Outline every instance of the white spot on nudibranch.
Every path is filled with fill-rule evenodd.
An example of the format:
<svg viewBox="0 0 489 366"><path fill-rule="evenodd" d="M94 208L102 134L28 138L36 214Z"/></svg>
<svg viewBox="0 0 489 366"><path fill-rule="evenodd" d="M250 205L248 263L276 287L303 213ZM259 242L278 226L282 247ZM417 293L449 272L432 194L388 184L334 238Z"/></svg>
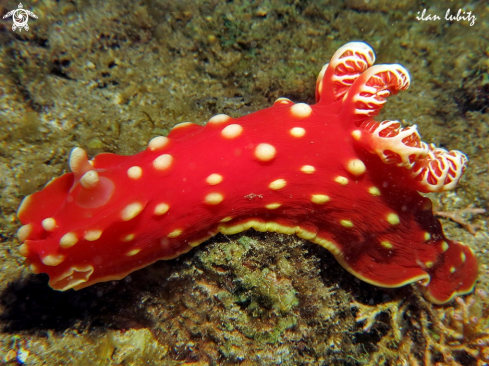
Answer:
<svg viewBox="0 0 489 366"><path fill-rule="evenodd" d="M78 242L78 238L77 237L74 233L70 232L66 234L60 239L60 247L64 248L68 248L73 246L74 245Z"/></svg>
<svg viewBox="0 0 489 366"><path fill-rule="evenodd" d="M310 165L305 165L303 166L302 166L300 170L304 173L309 174L311 174L315 172L315 167Z"/></svg>
<svg viewBox="0 0 489 366"><path fill-rule="evenodd" d="M254 154L257 159L261 161L269 161L275 158L276 152L276 151L275 147L269 144L265 143L260 143L255 149Z"/></svg>
<svg viewBox="0 0 489 366"><path fill-rule="evenodd" d="M460 257L463 264L466 260L466 256L465 253L461 252Z"/></svg>
<svg viewBox="0 0 489 366"><path fill-rule="evenodd" d="M133 256L139 253L142 250L139 248L135 248L137 249L133 249L129 251L124 255L128 256Z"/></svg>
<svg viewBox="0 0 489 366"><path fill-rule="evenodd" d="M47 218L42 221L42 226L46 231L50 231L50 232L55 230L57 226L56 220L53 218Z"/></svg>
<svg viewBox="0 0 489 366"><path fill-rule="evenodd" d="M231 124L227 126L221 131L221 134L224 138L231 139L235 138L239 136L240 136L243 131L243 127L241 125L237 124Z"/></svg>
<svg viewBox="0 0 489 366"><path fill-rule="evenodd" d="M41 269L39 267L36 263L31 263L29 266L30 271L34 273L34 274L38 274L41 273Z"/></svg>
<svg viewBox="0 0 489 366"><path fill-rule="evenodd" d="M282 205L279 203L273 203L265 205L265 208L272 210L279 208Z"/></svg>
<svg viewBox="0 0 489 366"><path fill-rule="evenodd" d="M159 156L153 161L153 165L155 169L159 170L163 170L167 169L171 166L173 159L174 158L170 155L168 154L164 154Z"/></svg>
<svg viewBox="0 0 489 366"><path fill-rule="evenodd" d="M162 136L158 136L152 139L151 139L148 145L149 150L152 151L158 150L163 148L168 144L169 140L167 137Z"/></svg>
<svg viewBox="0 0 489 366"><path fill-rule="evenodd" d="M43 258L42 259L43 264L47 265L48 266L56 266L63 262L65 258L63 255L48 255Z"/></svg>
<svg viewBox="0 0 489 366"><path fill-rule="evenodd" d="M216 185L222 182L223 178L222 175L214 173L214 174L209 175L206 179L206 182L210 185Z"/></svg>
<svg viewBox="0 0 489 366"><path fill-rule="evenodd" d="M182 229L176 229L174 230L167 235L168 238L175 238L179 236L180 236L183 231Z"/></svg>
<svg viewBox="0 0 489 366"><path fill-rule="evenodd" d="M32 231L32 224L29 223L29 224L23 226L18 229L17 234L18 239L20 242L24 242L28 237Z"/></svg>
<svg viewBox="0 0 489 366"><path fill-rule="evenodd" d="M128 204L121 212L121 219L124 221L128 221L134 218L138 215L140 214L143 209L144 208L142 204L138 202L133 202L135 203Z"/></svg>
<svg viewBox="0 0 489 366"><path fill-rule="evenodd" d="M87 231L84 236L84 239L88 241L94 241L99 239L102 234L102 230L89 230L91 231Z"/></svg>
<svg viewBox="0 0 489 366"><path fill-rule="evenodd" d="M278 190L285 187L287 183L286 180L282 179L277 179L269 184L269 188L273 190Z"/></svg>
<svg viewBox="0 0 489 366"><path fill-rule="evenodd" d="M386 218L387 222L392 225L396 225L400 223L400 220L398 215L394 213L389 213Z"/></svg>
<svg viewBox="0 0 489 366"><path fill-rule="evenodd" d="M346 170L353 175L357 176L361 175L366 172L366 167L364 163L359 159L352 159L347 162L346 166Z"/></svg>
<svg viewBox="0 0 489 366"><path fill-rule="evenodd" d="M345 227L350 228L354 226L354 225L351 220L346 220L346 219L344 220L340 220L340 224Z"/></svg>
<svg viewBox="0 0 489 366"><path fill-rule="evenodd" d="M311 202L318 204L323 204L329 201L330 200L329 196L321 194L313 194L311 198Z"/></svg>
<svg viewBox="0 0 489 366"><path fill-rule="evenodd" d="M219 114L214 116L207 122L210 124L219 124L224 123L230 120L231 118L230 116L223 114Z"/></svg>
<svg viewBox="0 0 489 366"><path fill-rule="evenodd" d="M20 245L18 249L19 250L19 254L25 257L27 257L28 256L30 252L26 243Z"/></svg>
<svg viewBox="0 0 489 366"><path fill-rule="evenodd" d="M373 186L369 188L368 191L371 195L376 196L380 196L381 194L380 190L377 187Z"/></svg>
<svg viewBox="0 0 489 366"><path fill-rule="evenodd" d="M138 166L134 166L130 168L129 168L127 172L129 178L136 180L140 178L142 175L142 168Z"/></svg>
<svg viewBox="0 0 489 366"><path fill-rule="evenodd" d="M392 249L393 247L393 245L388 241L382 241L381 244L381 246L387 249Z"/></svg>
<svg viewBox="0 0 489 366"><path fill-rule="evenodd" d="M360 130L353 130L351 134L354 139L358 141L361 139L362 133Z"/></svg>
<svg viewBox="0 0 489 366"><path fill-rule="evenodd" d="M132 234L129 234L123 237L122 240L122 241L127 242L131 241L135 238L135 234L131 233Z"/></svg>
<svg viewBox="0 0 489 366"><path fill-rule="evenodd" d="M312 109L308 104L304 103L297 103L292 106L290 110L291 110L292 115L297 118L303 118L308 117L312 113Z"/></svg>
<svg viewBox="0 0 489 366"><path fill-rule="evenodd" d="M161 203L156 205L154 210L154 214L158 216L162 215L168 212L169 208L169 205L165 203Z"/></svg>
<svg viewBox="0 0 489 366"><path fill-rule="evenodd" d="M338 176L333 180L336 182L342 185L347 185L348 183L349 182L347 178L342 176Z"/></svg>
<svg viewBox="0 0 489 366"><path fill-rule="evenodd" d="M444 252L448 250L449 248L449 246L447 242L445 241L444 240L441 244L442 253L443 252Z"/></svg>
<svg viewBox="0 0 489 366"><path fill-rule="evenodd" d="M305 130L304 128L299 127L295 127L290 130L290 134L294 137L299 138L304 136L306 131Z"/></svg>
<svg viewBox="0 0 489 366"><path fill-rule="evenodd" d="M222 194L214 192L215 193L209 193L205 198L205 203L212 205L214 205L218 204L222 202L224 198Z"/></svg>

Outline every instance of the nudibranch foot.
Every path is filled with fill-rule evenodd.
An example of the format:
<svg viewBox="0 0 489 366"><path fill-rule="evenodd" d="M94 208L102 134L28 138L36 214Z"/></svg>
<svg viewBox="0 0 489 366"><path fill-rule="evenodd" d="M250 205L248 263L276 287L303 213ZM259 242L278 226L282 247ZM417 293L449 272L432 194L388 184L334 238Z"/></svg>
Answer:
<svg viewBox="0 0 489 366"><path fill-rule="evenodd" d="M412 283L419 283L428 299L435 303L443 303L472 290L477 277L477 259L469 247L446 238L439 222L433 215L430 200L418 193L454 189L466 168L467 158L458 151L447 151L422 142L415 126L404 127L397 121L378 122L372 119L380 111L389 96L407 88L410 82L409 74L400 64L372 66L375 56L371 47L361 42L351 42L340 48L318 76L316 87L317 104L294 103L281 97L269 108L235 119L223 114L212 117L204 127L187 122L175 126L167 137L159 136L152 139L145 150L133 156L99 154L90 161L84 149L76 148L71 152L70 165L72 172L51 181L40 191L25 198L18 211L18 216L23 225L18 232L20 251L34 273L48 273L50 286L58 290L79 289L98 282L119 279L158 260L176 258L218 233L229 235L251 229L296 235L319 245L330 251L344 268L362 280L382 287L397 287Z"/></svg>

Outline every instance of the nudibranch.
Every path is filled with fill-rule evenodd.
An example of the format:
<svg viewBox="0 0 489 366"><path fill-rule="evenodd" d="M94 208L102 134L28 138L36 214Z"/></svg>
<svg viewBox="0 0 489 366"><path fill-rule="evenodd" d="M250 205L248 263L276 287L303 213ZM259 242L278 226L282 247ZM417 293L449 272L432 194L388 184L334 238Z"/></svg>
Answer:
<svg viewBox="0 0 489 366"><path fill-rule="evenodd" d="M316 86L316 105L296 103L281 97L269 108L235 119L223 114L214 116L203 126L187 122L176 125L168 135L153 138L144 151L132 156L102 153L89 160L84 149L76 148L71 152L69 163L72 172L52 180L40 191L26 197L18 210L18 216L23 225L19 230L20 252L34 273L48 273L51 287L58 290L80 289L98 282L119 279L158 260L175 258L219 233L230 235L250 229L295 235L320 245L330 251L345 269L363 281L382 287L399 287L416 281L427 298L434 303L445 303L457 295L472 292L478 271L477 259L468 245L445 238L440 222L433 216L431 201L418 192L438 192L454 189L466 168L467 157L459 151L449 151L421 142L416 126L402 127L398 120L378 122L372 119L381 109L389 96L409 87L410 77L406 69L399 64L373 65L375 56L371 47L362 42L351 42L340 48L319 74Z"/></svg>

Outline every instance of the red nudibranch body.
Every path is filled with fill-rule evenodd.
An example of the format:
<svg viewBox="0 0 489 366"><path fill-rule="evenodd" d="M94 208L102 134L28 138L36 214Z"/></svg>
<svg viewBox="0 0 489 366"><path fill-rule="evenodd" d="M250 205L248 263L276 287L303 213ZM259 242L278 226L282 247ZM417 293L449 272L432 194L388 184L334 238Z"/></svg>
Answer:
<svg viewBox="0 0 489 366"><path fill-rule="evenodd" d="M40 191L25 198L18 211L18 217L24 225L19 229L20 251L34 273L46 272L50 277L49 285L57 290L79 289L98 282L119 279L158 260L177 257L218 233L234 234L251 228L295 235L321 245L332 253L345 269L366 282L384 287L397 287L418 281L426 297L434 303L445 303L457 295L471 292L477 277L477 261L469 246L445 238L439 221L432 214L431 201L418 193L453 189L464 172L467 158L458 151L447 151L422 142L415 126L403 128L398 121L377 122L372 119L381 109L388 96L408 88L410 81L409 73L398 64L372 66L375 57L372 49L363 42L351 42L340 48L319 74L316 87L316 105L309 105L280 98L271 107L237 119L224 115L213 116L204 127L188 122L175 126L167 137L155 137L145 150L133 156L101 154L89 161L84 150L76 148L71 152L70 165L72 172L51 181Z"/></svg>

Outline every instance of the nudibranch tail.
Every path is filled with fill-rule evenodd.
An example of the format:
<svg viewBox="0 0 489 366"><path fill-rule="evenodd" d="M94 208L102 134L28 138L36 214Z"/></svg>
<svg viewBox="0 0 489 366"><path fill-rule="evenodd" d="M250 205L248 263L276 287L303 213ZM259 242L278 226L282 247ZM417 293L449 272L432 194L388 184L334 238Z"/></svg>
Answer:
<svg viewBox="0 0 489 366"><path fill-rule="evenodd" d="M477 276L477 261L473 252L465 245L446 238L439 222L433 215L430 200L417 193L453 189L464 172L467 158L458 151L447 151L422 142L415 126L403 128L398 121L377 122L372 119L381 109L389 96L407 88L410 81L408 72L400 65L372 65L375 59L373 51L366 43L352 42L339 49L319 76L316 87L317 105L294 102L281 97L269 108L235 119L222 114L213 117L203 126L187 122L175 126L167 137L159 136L152 139L145 150L133 156L99 154L90 161L84 149L76 148L71 152L70 165L72 172L51 181L40 191L25 198L18 211L18 216L23 225L19 230L20 251L34 273L48 273L50 286L57 290L79 289L98 282L119 279L158 260L176 258L218 233L230 235L251 229L297 235L329 250L345 269L366 282L383 287L396 287L419 281L428 299L436 303L443 303L472 290Z"/></svg>
<svg viewBox="0 0 489 366"><path fill-rule="evenodd" d="M436 304L443 304L457 296L472 292L474 288L478 273L478 266L476 257L470 247L462 243L446 239L442 239L433 244L441 250L444 254L443 260L435 264L428 263L430 268L426 269L430 275L429 281L421 281L419 287L427 299ZM448 284L455 284L457 290L453 292L454 286Z"/></svg>

